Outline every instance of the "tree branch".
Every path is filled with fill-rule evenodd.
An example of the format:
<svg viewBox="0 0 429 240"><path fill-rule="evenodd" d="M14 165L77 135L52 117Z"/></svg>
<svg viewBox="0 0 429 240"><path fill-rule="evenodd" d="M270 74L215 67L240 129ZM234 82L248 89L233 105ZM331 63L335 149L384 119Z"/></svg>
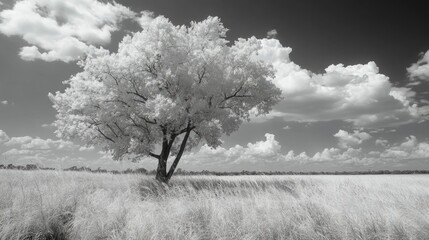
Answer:
<svg viewBox="0 0 429 240"><path fill-rule="evenodd" d="M202 80L204 77L206 73L206 69L207 68L203 67L203 70L201 74L198 73L199 84L201 84Z"/></svg>
<svg viewBox="0 0 429 240"><path fill-rule="evenodd" d="M152 153L153 152L149 152L149 156L153 157L159 160L160 156L160 155Z"/></svg>
<svg viewBox="0 0 429 240"><path fill-rule="evenodd" d="M239 93L243 88L244 84L245 83L241 84L239 88L235 90L232 94L228 96L225 94L224 93L224 98L221 102L220 101L218 105L223 104L221 103L225 102L230 99L235 98L254 97L252 95L248 94L243 94L239 95ZM245 93L247 92L246 90Z"/></svg>
<svg viewBox="0 0 429 240"><path fill-rule="evenodd" d="M97 129L100 134L108 140L114 143L115 143L115 141L109 137L104 134L98 126L97 125Z"/></svg>
<svg viewBox="0 0 429 240"><path fill-rule="evenodd" d="M126 93L128 94L132 94L141 98L141 100L142 98L144 102L142 103L145 103L148 99L148 98L136 92L127 91Z"/></svg>

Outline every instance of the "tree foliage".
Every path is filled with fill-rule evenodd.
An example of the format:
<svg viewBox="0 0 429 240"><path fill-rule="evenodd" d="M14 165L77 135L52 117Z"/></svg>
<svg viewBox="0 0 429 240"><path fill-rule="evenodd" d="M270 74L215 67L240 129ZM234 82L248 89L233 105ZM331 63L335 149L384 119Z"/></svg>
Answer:
<svg viewBox="0 0 429 240"><path fill-rule="evenodd" d="M127 155L138 156L152 156L159 160L157 179L168 182L183 152L195 146L203 139L210 147L218 147L221 143L220 138L222 134L229 134L237 130L242 122L249 119L250 113L265 114L279 101L281 92L270 80L273 76L272 67L257 59L257 52L261 47L260 40L253 37L248 39L239 39L232 44L225 39L227 30L218 17L210 17L200 22L191 22L190 26L176 26L164 17L157 17L144 27L142 31L126 36L119 45L118 53L109 53L106 49L94 49L79 63L83 70L64 82L70 86L62 93L50 94L50 98L58 112L55 124L59 136L67 138L78 138L90 145L97 145L111 151L115 160ZM175 157L169 172L166 171L166 165L171 152ZM155 153L155 149L161 149L161 153Z"/></svg>

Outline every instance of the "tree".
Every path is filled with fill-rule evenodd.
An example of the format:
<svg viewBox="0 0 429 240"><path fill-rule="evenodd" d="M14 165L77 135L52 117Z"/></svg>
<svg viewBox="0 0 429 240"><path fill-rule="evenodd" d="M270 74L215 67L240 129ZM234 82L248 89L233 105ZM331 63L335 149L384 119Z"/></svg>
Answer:
<svg viewBox="0 0 429 240"><path fill-rule="evenodd" d="M174 26L166 17L157 17L145 26L142 31L126 36L119 45L118 53L110 53L106 50L94 48L79 64L83 70L64 82L69 87L62 93L48 94L58 113L55 123L58 136L66 138L78 138L90 145L98 145L112 152L114 159L121 159L125 156L139 157L150 156L158 160L156 179L167 183L173 174L184 151L190 149L203 140L211 147L218 147L221 143L220 138L222 134L229 134L237 130L243 120L249 120L250 113L267 114L280 99L281 92L270 80L274 74L271 66L258 59L257 53L261 46L260 41L254 37L247 39L239 39L232 45L225 39L227 30L218 17L209 17L201 22L191 22L190 26ZM171 154L174 159L168 172L166 164Z"/></svg>

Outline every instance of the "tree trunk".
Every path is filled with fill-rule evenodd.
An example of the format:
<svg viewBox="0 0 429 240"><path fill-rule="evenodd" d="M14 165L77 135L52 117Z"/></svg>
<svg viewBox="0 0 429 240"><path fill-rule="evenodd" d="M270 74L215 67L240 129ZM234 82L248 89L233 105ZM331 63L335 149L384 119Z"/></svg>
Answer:
<svg viewBox="0 0 429 240"><path fill-rule="evenodd" d="M163 183L167 183L168 182L167 173L167 161L161 157L160 158L158 162L158 165L156 175L156 180L157 180Z"/></svg>
<svg viewBox="0 0 429 240"><path fill-rule="evenodd" d="M184 151L190 134L193 128L191 128L188 126L185 133L186 133L183 139L178 153L168 172L167 171L167 161L170 154L171 148L175 139L177 135L175 135L169 140L168 141L166 135L164 135L164 136L161 153L158 157L158 165L156 175L156 180L163 183L168 183L172 176Z"/></svg>
<svg viewBox="0 0 429 240"><path fill-rule="evenodd" d="M171 178L174 173L179 161L180 161L182 155L185 149L186 145L187 142L191 131L189 128L185 135L183 139L178 153L175 159L168 172L167 177L167 181Z"/></svg>

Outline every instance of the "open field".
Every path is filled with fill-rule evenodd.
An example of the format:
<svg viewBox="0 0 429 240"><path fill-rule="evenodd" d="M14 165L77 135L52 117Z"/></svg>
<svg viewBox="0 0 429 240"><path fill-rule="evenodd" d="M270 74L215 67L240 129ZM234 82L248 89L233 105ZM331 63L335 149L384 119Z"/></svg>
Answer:
<svg viewBox="0 0 429 240"><path fill-rule="evenodd" d="M152 176L99 174L77 172L0 170L0 239L268 239L429 239L429 175L337 176L247 176L225 177L202 176L184 177L180 176L174 177L168 189L155 183Z"/></svg>

